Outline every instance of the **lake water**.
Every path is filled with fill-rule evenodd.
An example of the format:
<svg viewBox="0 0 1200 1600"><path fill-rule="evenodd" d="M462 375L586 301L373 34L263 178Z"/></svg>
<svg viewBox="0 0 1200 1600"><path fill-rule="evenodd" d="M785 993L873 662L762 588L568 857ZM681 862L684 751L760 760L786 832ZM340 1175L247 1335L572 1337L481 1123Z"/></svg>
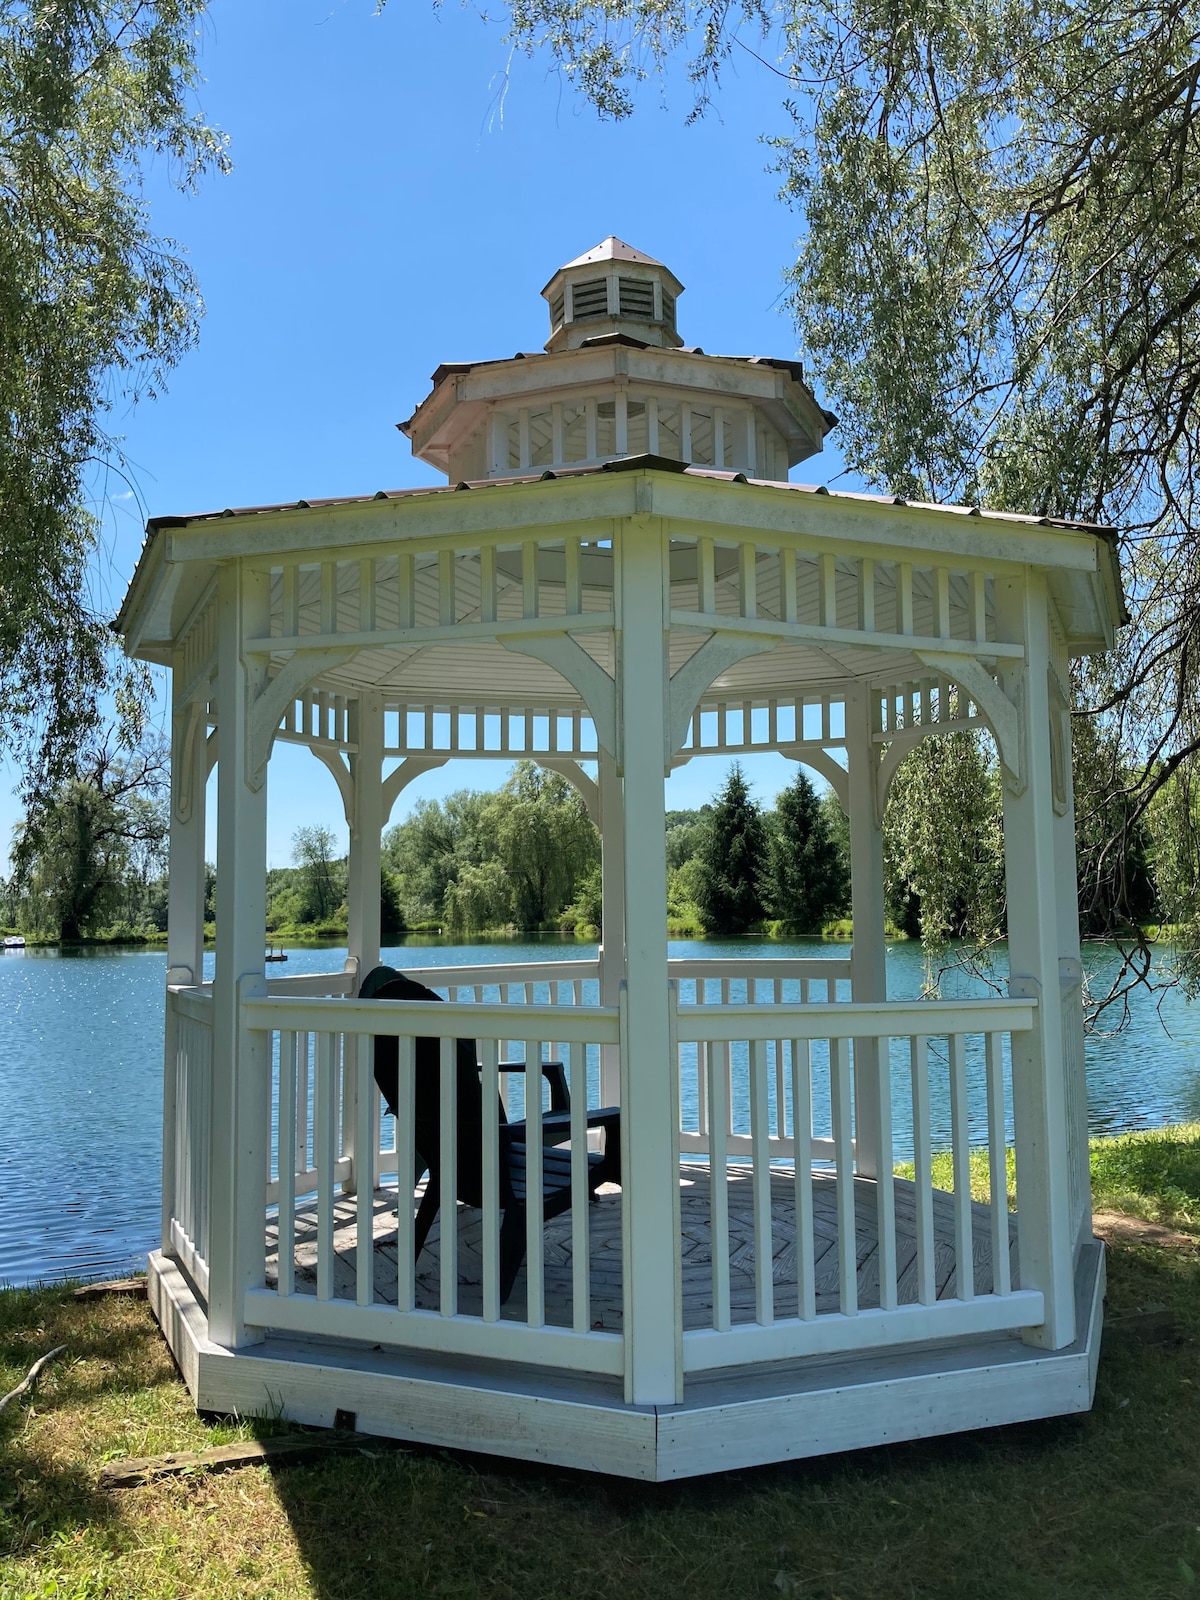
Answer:
<svg viewBox="0 0 1200 1600"><path fill-rule="evenodd" d="M139 1265L157 1242L161 1143L161 1051L165 957L161 951L93 948L80 950L34 949L0 954L0 1283L17 1284L72 1275L87 1277L116 1275ZM1136 996L1134 1026L1115 1035L1093 1034L1088 1041L1089 1114L1093 1133L1114 1132L1200 1118L1200 1009L1172 991L1156 1006L1157 997ZM455 947L427 939L385 952L385 961L412 970L432 966L582 959L594 956L595 946L553 939ZM701 958L844 957L849 947L812 940L760 942L672 942L671 955ZM924 973L919 946L902 942L889 949L889 991L892 999L916 998ZM288 973L339 970L345 948L289 949ZM1114 957L1099 947L1084 953L1098 990ZM902 1155L907 1131L898 1101L897 1154ZM964 979L946 993L979 992Z"/></svg>

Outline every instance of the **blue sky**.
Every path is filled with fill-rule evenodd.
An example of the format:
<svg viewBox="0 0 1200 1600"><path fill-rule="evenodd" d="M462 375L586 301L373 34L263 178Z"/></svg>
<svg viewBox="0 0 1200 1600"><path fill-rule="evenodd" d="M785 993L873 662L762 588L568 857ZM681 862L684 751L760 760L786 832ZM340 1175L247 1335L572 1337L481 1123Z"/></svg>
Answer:
<svg viewBox="0 0 1200 1600"><path fill-rule="evenodd" d="M94 486L106 533L95 576L97 602L115 612L137 558L145 516L438 482L394 428L426 393L438 362L504 356L542 346L547 313L538 291L557 266L613 233L667 262L687 286L678 311L683 338L718 353L795 355L795 335L782 305L784 267L793 257L798 218L778 201L765 136L787 132L781 80L743 51L730 63L716 109L689 127L687 83L645 85L637 115L623 124L602 123L547 61L512 55L501 30L471 10L395 0L377 15L374 0L216 0L204 26L202 107L230 137L234 171L183 197L158 173L146 192L157 229L185 245L208 305L200 340L157 401L117 409L112 419L136 472L136 494L111 478ZM331 777L303 751L282 750L271 760L269 863L286 864L295 827L316 820L346 833ZM502 781L497 764L462 762L430 775L404 791L395 821L419 798ZM721 779L726 763L698 759L669 781L668 805L699 805ZM795 770L778 757L745 763L757 792L769 800ZM805 481L832 482L843 468L834 450L795 471ZM0 825L6 837L19 811L6 792L0 794Z"/></svg>

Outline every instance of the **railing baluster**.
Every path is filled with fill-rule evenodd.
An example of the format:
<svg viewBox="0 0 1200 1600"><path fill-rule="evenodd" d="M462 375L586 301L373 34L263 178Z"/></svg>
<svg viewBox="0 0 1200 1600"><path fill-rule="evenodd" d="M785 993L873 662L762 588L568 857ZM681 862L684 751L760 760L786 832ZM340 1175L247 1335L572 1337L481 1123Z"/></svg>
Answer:
<svg viewBox="0 0 1200 1600"><path fill-rule="evenodd" d="M282 1030L279 1035L279 1088L278 1139L277 1292L283 1296L291 1295L294 1289L295 1225L295 1166L292 1134L296 1124L296 1033Z"/></svg>
<svg viewBox="0 0 1200 1600"><path fill-rule="evenodd" d="M372 1074L372 1040L367 1034L344 1036L345 1071L356 1076L356 1098L355 1162L357 1243L356 1254L356 1302L368 1307L374 1303L374 1198L373 1171L377 1141L373 1137L373 1102L379 1098Z"/></svg>
<svg viewBox="0 0 1200 1600"><path fill-rule="evenodd" d="M993 1294L1006 1295L1011 1292L1009 1221L1007 1199L1007 1157L1005 1135L1005 1115L1002 1034L988 1033L985 1040L987 1098Z"/></svg>
<svg viewBox="0 0 1200 1600"><path fill-rule="evenodd" d="M750 1041L750 1103L754 1232L754 1262L756 1321L766 1326L774 1321L773 1246L766 1042L757 1038Z"/></svg>
<svg viewBox="0 0 1200 1600"><path fill-rule="evenodd" d="M809 1040L793 1040L791 1044L792 1056L792 1088L796 1225L797 1311L802 1320L812 1320L816 1316L815 1294L814 1223L812 1173L812 1116L811 1049Z"/></svg>
<svg viewBox="0 0 1200 1600"><path fill-rule="evenodd" d="M457 1209L458 1178L457 1167L457 1094L456 1041L452 1038L441 1038L439 1051L440 1099L440 1185L439 1200L440 1276L439 1311L444 1318L456 1315L458 1282L457 1248L458 1244Z"/></svg>
<svg viewBox="0 0 1200 1600"><path fill-rule="evenodd" d="M710 1160L710 1211L713 1302L713 1327L720 1332L731 1327L727 1146L727 1133L730 1117L729 1074L729 1046L722 1041L708 1044L710 1124L709 1138Z"/></svg>
<svg viewBox="0 0 1200 1600"><path fill-rule="evenodd" d="M317 1183L317 1299L325 1302L332 1298L334 1285L333 1217L334 1200L333 1196L337 1130L337 1084L333 1047L334 1035L321 1031L316 1037L316 1058L314 1152Z"/></svg>
<svg viewBox="0 0 1200 1600"><path fill-rule="evenodd" d="M482 1252L483 1268L482 1291L482 1315L485 1322L496 1322L500 1315L499 1282L499 1208L500 1110L498 1072L499 1046L495 1039L482 1039L480 1046L482 1112Z"/></svg>
<svg viewBox="0 0 1200 1600"><path fill-rule="evenodd" d="M846 1316L856 1315L858 1307L857 1280L857 1247L852 1136L852 1087L847 1038L830 1040L831 1102L837 1188L840 1311Z"/></svg>
<svg viewBox="0 0 1200 1600"><path fill-rule="evenodd" d="M539 1328L545 1324L544 1277L543 1135L541 1080L542 1042L526 1040L525 1046L526 1204L526 1225L527 1322L530 1327Z"/></svg>
<svg viewBox="0 0 1200 1600"><path fill-rule="evenodd" d="M415 1095L415 1039L411 1036L398 1036L398 1074L395 1128L397 1159L397 1308L401 1311L412 1310L415 1302L414 1207L416 1179L414 1141Z"/></svg>
<svg viewBox="0 0 1200 1600"><path fill-rule="evenodd" d="M917 1261L918 1299L921 1304L932 1305L936 1300L935 1252L932 1195L930 1109L930 1096L928 1074L928 1040L924 1035L910 1038L912 1081L915 1200L917 1232Z"/></svg>
<svg viewBox="0 0 1200 1600"><path fill-rule="evenodd" d="M586 1046L571 1043L565 1046L565 1061L570 1099L570 1138L572 1266L572 1325L575 1333L589 1332L591 1320L590 1283L590 1210L588 1196L587 1093Z"/></svg>
<svg viewBox="0 0 1200 1600"><path fill-rule="evenodd" d="M970 1184L968 1103L965 1055L965 1035L957 1033L948 1036L954 1185L954 1208L956 1288L958 1298L964 1300L974 1299L973 1216Z"/></svg>
<svg viewBox="0 0 1200 1600"><path fill-rule="evenodd" d="M882 1310L893 1310L897 1304L897 1252L895 1214L894 1145L891 1091L890 1038L880 1038L876 1043L875 1069L878 1087L878 1125L877 1211L879 1283L879 1305Z"/></svg>

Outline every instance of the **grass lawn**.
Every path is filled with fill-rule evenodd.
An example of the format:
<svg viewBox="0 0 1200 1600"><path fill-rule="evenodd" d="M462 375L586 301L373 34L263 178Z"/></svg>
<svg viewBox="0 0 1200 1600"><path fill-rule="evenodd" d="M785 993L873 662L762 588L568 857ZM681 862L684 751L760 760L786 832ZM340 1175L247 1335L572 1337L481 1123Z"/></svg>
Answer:
<svg viewBox="0 0 1200 1600"><path fill-rule="evenodd" d="M37 1356L60 1342L69 1347L33 1394L0 1415L0 1600L183 1600L494 1596L509 1600L733 1600L789 1594L811 1600L988 1600L1200 1599L1200 1126L1094 1143L1092 1158L1098 1212L1148 1220L1110 1224L1109 1311L1166 1303L1175 1311L1181 1342L1164 1348L1107 1338L1091 1414L658 1487L387 1444L315 1463L168 1479L134 1490L101 1491L96 1471L106 1459L196 1448L262 1432L264 1424L208 1426L197 1418L144 1303L117 1298L78 1304L63 1290L0 1292L0 1394L16 1384Z"/></svg>

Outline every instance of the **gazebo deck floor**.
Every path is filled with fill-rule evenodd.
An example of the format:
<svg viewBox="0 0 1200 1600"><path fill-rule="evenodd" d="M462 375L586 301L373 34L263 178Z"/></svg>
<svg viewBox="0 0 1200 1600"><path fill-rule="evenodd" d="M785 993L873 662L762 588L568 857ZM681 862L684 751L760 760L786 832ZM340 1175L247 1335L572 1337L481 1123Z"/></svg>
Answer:
<svg viewBox="0 0 1200 1600"><path fill-rule="evenodd" d="M711 1173L708 1164L685 1162L680 1167L684 1329L713 1327ZM590 1276L589 1326L619 1333L623 1319L621 1191L606 1185L589 1208ZM755 1321L753 1191L748 1165L731 1164L728 1169L730 1316L734 1325ZM774 1313L777 1318L798 1315L794 1176L790 1168L771 1168ZM817 1314L840 1311L837 1178L819 1170L813 1176L815 1290ZM544 1230L544 1319L549 1326L572 1326L572 1220L570 1212L547 1223ZM877 1185L873 1179L854 1179L858 1307L879 1306ZM898 1303L914 1303L918 1300L916 1185L908 1179L894 1178ZM374 1194L374 1303L397 1304L396 1192L393 1187ZM482 1314L482 1218L479 1210L458 1207L458 1314ZM335 1201L333 1298L356 1300L357 1200L349 1196ZM935 1283L939 1300L957 1295L954 1195L933 1190ZM296 1208L294 1292L316 1295L317 1210L313 1200ZM972 1203L972 1245L974 1294L992 1292L991 1206ZM440 1309L440 1216L416 1264L415 1303L419 1309ZM504 1320L525 1321L527 1274L523 1266L501 1315ZM266 1282L273 1289L278 1283L278 1228L273 1218L267 1226ZM1016 1216L1008 1218L1011 1283L1019 1285Z"/></svg>

